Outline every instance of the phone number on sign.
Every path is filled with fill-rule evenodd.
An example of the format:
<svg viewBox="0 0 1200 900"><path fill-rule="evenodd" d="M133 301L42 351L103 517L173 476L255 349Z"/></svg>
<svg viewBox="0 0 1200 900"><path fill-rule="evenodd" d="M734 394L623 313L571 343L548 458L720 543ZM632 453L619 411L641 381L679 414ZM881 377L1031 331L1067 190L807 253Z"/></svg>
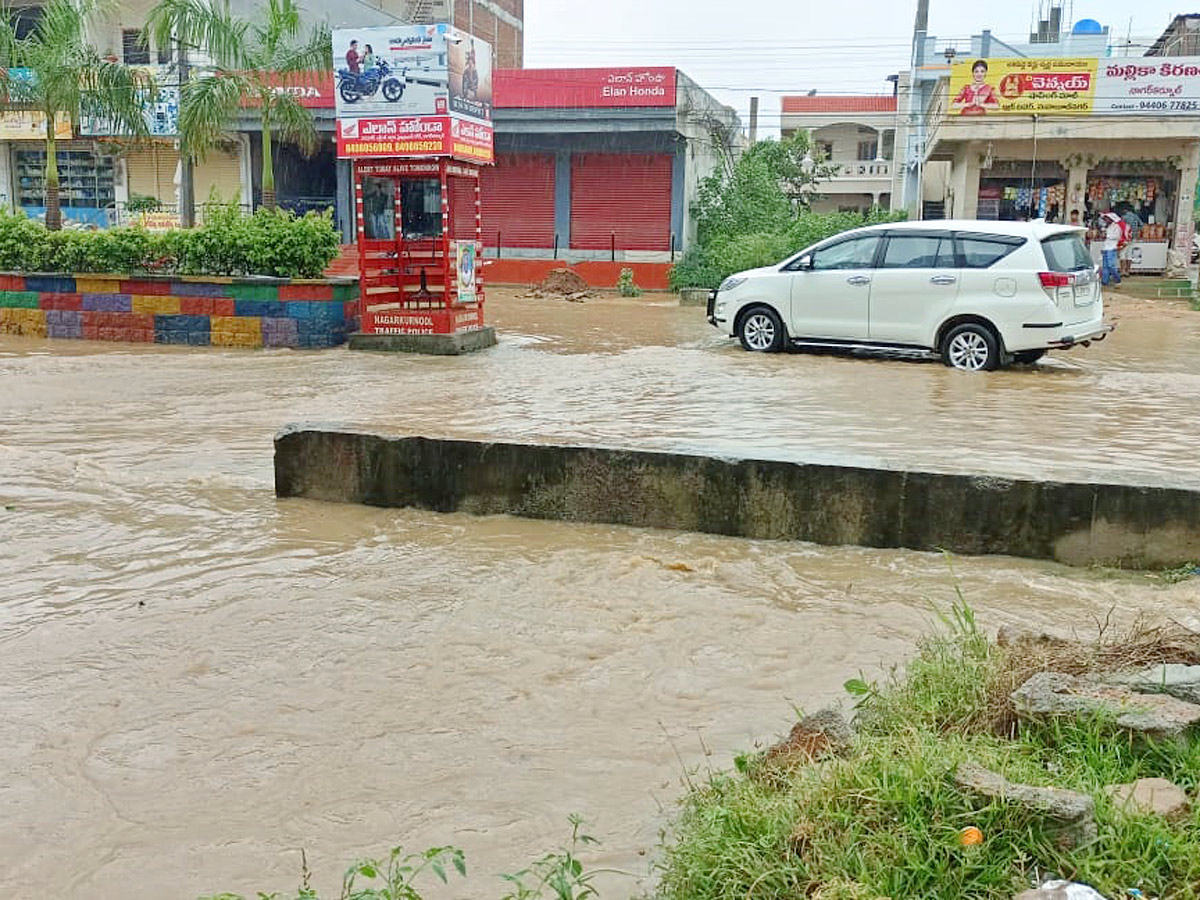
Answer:
<svg viewBox="0 0 1200 900"><path fill-rule="evenodd" d="M1141 101L1138 106L1139 109L1150 110L1185 111L1193 111L1200 110L1200 101L1192 100L1161 100L1157 101Z"/></svg>
<svg viewBox="0 0 1200 900"><path fill-rule="evenodd" d="M416 153L429 152L440 152L444 149L441 141L425 141L384 141L374 142L352 141L345 143L344 153L352 154L381 153L390 154Z"/></svg>

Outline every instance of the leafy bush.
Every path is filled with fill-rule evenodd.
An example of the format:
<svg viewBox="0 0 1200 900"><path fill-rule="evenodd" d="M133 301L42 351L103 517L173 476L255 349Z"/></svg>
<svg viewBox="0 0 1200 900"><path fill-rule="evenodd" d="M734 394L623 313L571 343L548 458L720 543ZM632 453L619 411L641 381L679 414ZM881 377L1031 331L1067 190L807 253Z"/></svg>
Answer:
<svg viewBox="0 0 1200 900"><path fill-rule="evenodd" d="M772 264L801 249L840 232L867 224L899 220L905 217L877 208L865 216L855 213L815 213L808 207L820 181L832 175L833 167L819 160L810 160L811 149L805 132L799 132L784 141L760 141L729 167L720 169L701 182L693 208L697 225L697 238L671 272L671 288L699 287L714 288L727 276L741 270Z"/></svg>
<svg viewBox="0 0 1200 900"><path fill-rule="evenodd" d="M620 296L625 297L639 297L642 293L641 289L636 285L632 269L626 267L621 270L617 283L617 288Z"/></svg>
<svg viewBox="0 0 1200 900"><path fill-rule="evenodd" d="M108 273L132 274L145 273L231 276L260 275L290 278L319 278L338 252L340 240L329 212L298 217L289 212L261 209L251 216L244 216L235 205L207 208L204 226L155 234L139 227L93 231L47 231L42 224L19 214L0 214L0 270L26 272Z"/></svg>
<svg viewBox="0 0 1200 900"><path fill-rule="evenodd" d="M693 244L669 274L672 289L688 287L716 288L726 277L736 272L777 263L795 252L841 232L866 225L904 220L904 213L893 213L878 207L865 216L858 213L818 213L803 211L777 229L737 234L717 234L706 241Z"/></svg>

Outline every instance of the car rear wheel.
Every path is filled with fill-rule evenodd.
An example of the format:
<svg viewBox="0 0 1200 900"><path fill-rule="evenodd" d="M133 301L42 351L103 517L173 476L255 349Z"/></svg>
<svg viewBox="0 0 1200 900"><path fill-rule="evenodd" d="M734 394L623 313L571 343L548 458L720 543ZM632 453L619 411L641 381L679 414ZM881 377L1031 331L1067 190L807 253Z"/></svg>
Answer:
<svg viewBox="0 0 1200 900"><path fill-rule="evenodd" d="M784 331L781 319L775 311L768 307L755 307L741 317L738 327L738 336L744 349L757 352L778 352L784 345Z"/></svg>
<svg viewBox="0 0 1200 900"><path fill-rule="evenodd" d="M953 328L947 335L943 343L942 356L944 363L949 367L969 371L989 371L998 368L1001 363L1001 353L998 339L989 327L976 323L964 323Z"/></svg>
<svg viewBox="0 0 1200 900"><path fill-rule="evenodd" d="M1034 349L1036 350L1017 351L1013 353L1013 361L1020 364L1031 364L1036 362L1042 358L1047 351L1044 349Z"/></svg>

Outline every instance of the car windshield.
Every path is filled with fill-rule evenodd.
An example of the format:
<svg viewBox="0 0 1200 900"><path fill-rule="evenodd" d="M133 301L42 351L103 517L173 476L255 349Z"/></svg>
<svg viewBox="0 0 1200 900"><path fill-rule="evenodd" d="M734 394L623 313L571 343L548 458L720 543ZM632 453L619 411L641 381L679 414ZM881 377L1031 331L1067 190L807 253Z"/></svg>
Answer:
<svg viewBox="0 0 1200 900"><path fill-rule="evenodd" d="M1075 232L1065 232L1043 240L1042 244L1049 269L1056 272L1070 272L1091 269L1094 264L1079 234Z"/></svg>

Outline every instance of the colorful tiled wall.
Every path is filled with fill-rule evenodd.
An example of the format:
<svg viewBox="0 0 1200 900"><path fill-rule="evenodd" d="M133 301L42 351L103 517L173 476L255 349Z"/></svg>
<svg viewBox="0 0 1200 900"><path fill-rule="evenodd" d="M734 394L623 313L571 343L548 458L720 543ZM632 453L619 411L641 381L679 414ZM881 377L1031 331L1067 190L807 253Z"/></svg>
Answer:
<svg viewBox="0 0 1200 900"><path fill-rule="evenodd" d="M319 348L340 345L357 326L358 286L351 280L317 281L199 278L125 278L94 276L0 275L0 332L40 337L194 345L198 346Z"/></svg>

